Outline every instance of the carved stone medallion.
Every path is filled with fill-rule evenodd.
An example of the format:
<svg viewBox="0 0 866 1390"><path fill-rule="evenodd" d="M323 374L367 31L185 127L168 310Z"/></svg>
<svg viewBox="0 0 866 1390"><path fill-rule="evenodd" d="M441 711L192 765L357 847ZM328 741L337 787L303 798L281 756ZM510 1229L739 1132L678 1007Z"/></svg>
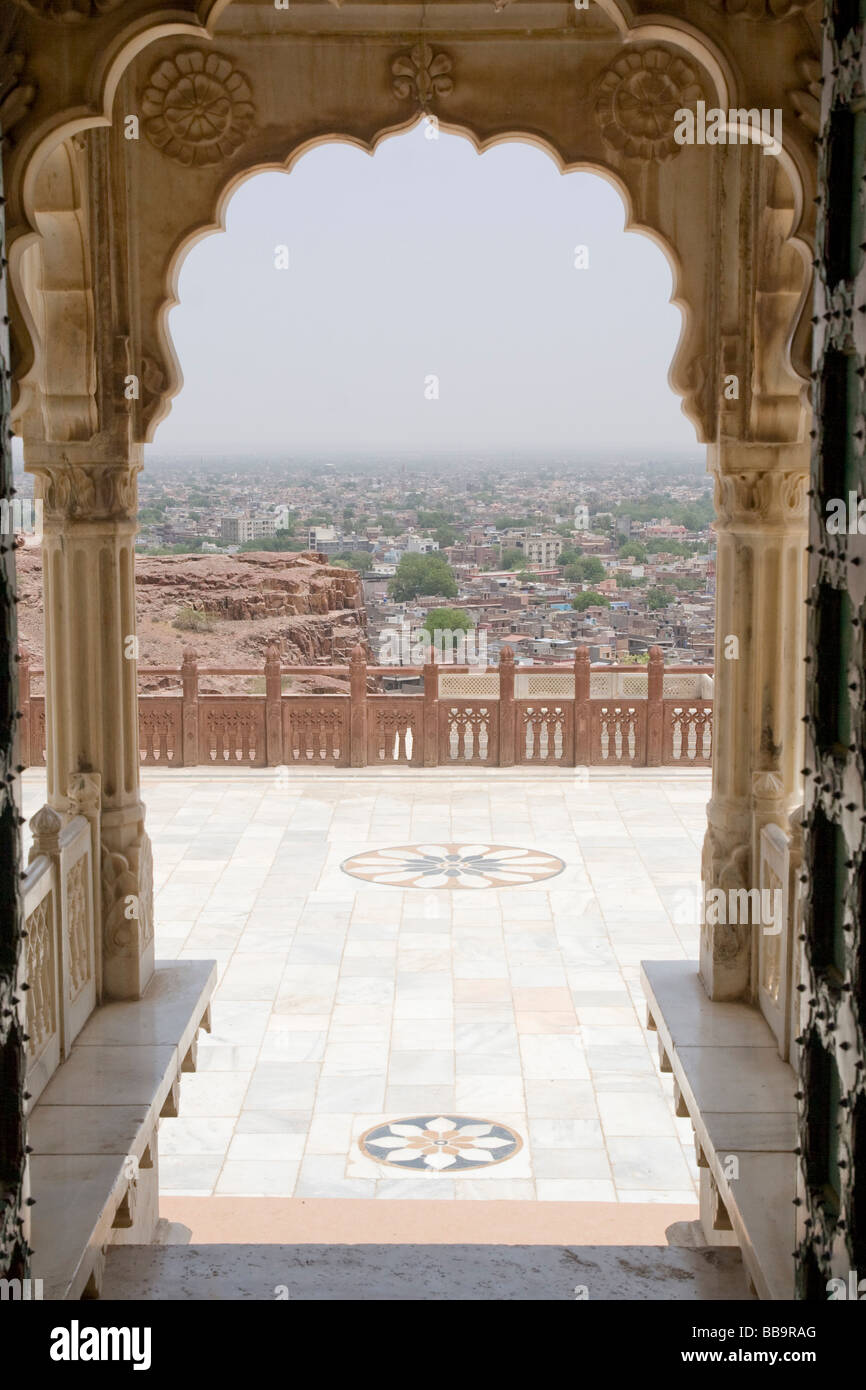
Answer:
<svg viewBox="0 0 866 1390"><path fill-rule="evenodd" d="M418 43L407 53L400 54L390 63L393 76L392 88L394 95L401 99L414 98L425 109L433 97L448 94L453 90L453 81L451 77L452 61L447 53L434 51L428 43Z"/></svg>
<svg viewBox="0 0 866 1390"><path fill-rule="evenodd" d="M681 148L674 139L676 111L693 105L703 95L695 69L681 57L661 48L651 48L641 51L631 51L618 59L607 69L600 82L595 114L606 142L627 157L643 160L666 161L678 154Z"/></svg>
<svg viewBox="0 0 866 1390"><path fill-rule="evenodd" d="M254 129L255 111L250 84L228 58L218 53L194 49L183 51L159 63L152 71L141 100L144 130L153 145L183 165L201 167L217 164L229 156L244 143Z"/></svg>

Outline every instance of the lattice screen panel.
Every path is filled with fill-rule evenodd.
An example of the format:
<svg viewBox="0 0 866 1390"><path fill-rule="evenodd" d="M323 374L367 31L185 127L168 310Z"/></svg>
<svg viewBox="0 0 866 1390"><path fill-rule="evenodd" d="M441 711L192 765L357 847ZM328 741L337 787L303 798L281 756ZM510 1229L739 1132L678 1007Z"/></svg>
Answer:
<svg viewBox="0 0 866 1390"><path fill-rule="evenodd" d="M866 1087L863 915L866 907L866 782L864 778L864 624L866 620L866 539L857 528L837 531L827 526L832 501L866 497L863 441L866 412L866 262L863 255L866 178L866 112L863 108L864 4L828 2L825 7L821 131L819 147L819 226L815 308L814 396L816 412L812 459L804 883L799 1050L800 1129L797 1258L798 1296L825 1301L829 1278L866 1273Z"/></svg>

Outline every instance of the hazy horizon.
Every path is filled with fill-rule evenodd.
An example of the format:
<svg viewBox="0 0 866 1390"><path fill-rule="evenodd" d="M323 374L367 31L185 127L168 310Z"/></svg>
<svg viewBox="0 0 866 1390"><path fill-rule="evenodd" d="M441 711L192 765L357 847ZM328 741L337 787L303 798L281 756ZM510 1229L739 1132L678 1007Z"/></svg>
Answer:
<svg viewBox="0 0 866 1390"><path fill-rule="evenodd" d="M227 232L206 237L190 250L180 271L178 304L168 324L186 382L147 452L149 458L270 455L447 457L472 455L629 454L636 462L671 453L700 459L704 453L665 378L681 329L681 313L670 304L671 273L662 251L643 235L623 233L624 208L618 193L596 174L562 174L537 147L511 142L479 156L468 141L445 133L431 141L422 127L384 142L372 158L348 144L325 145L306 154L291 173L261 173L241 186L228 205ZM276 247L286 247L289 269L275 268ZM575 269L577 246L587 247L588 268ZM427 399L432 375L438 378L438 399Z"/></svg>

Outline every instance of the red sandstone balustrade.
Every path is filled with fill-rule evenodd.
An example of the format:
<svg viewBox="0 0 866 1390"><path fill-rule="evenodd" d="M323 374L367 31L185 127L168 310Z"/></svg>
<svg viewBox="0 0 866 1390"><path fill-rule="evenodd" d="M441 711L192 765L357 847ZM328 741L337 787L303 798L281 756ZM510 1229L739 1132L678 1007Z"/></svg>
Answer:
<svg viewBox="0 0 866 1390"><path fill-rule="evenodd" d="M423 674L423 694L369 691L369 683L403 668L368 665L362 645L354 647L348 665L282 666L277 643L270 643L263 668L199 667L196 652L186 649L181 667L140 667L140 674L177 677L177 692L139 695L140 754L142 763L167 767L209 764L239 766L515 766L709 766L712 755L713 699L665 696L665 677L710 675L713 667L665 666L661 649L651 648L647 668L625 664L592 668L586 647L578 648L573 662L516 668L512 649L504 647L498 667L429 662L417 674ZM33 766L44 764L45 731L44 698L31 694L31 677L42 675L22 652L19 670L21 764ZM265 695L202 695L200 676L260 677L264 674ZM282 676L335 676L346 682L346 691L324 694L282 693ZM644 676L647 694L592 696L592 676ZM518 676L523 694L515 695Z"/></svg>

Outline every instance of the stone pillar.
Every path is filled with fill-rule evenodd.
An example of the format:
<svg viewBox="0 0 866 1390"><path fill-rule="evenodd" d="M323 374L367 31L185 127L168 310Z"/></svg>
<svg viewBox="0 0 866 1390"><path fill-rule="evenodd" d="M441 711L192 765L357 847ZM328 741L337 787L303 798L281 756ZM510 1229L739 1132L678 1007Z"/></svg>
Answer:
<svg viewBox="0 0 866 1390"><path fill-rule="evenodd" d="M503 645L500 655L499 676L499 712L500 722L499 745L499 766L510 767L515 764L515 720L514 687L515 678L513 650L507 645Z"/></svg>
<svg viewBox="0 0 866 1390"><path fill-rule="evenodd" d="M198 765L199 759L199 719L197 654L193 648L186 648L183 653L181 672L182 684L182 735L183 763L185 767Z"/></svg>
<svg viewBox="0 0 866 1390"><path fill-rule="evenodd" d="M574 763L576 767L588 767L591 759L590 741L591 737L590 717L591 679L591 666L588 648L583 646L577 648L574 659Z"/></svg>
<svg viewBox="0 0 866 1390"><path fill-rule="evenodd" d="M439 760L439 706L438 693L439 669L432 660L424 664L423 671L424 695L424 767L437 767Z"/></svg>
<svg viewBox="0 0 866 1390"><path fill-rule="evenodd" d="M266 702L266 734L267 760L269 766L281 766L283 761L282 744L282 692L280 650L277 641L268 643L265 666Z"/></svg>
<svg viewBox="0 0 866 1390"><path fill-rule="evenodd" d="M349 670L350 676L350 746L352 767L365 767L367 763L367 680L366 653L360 642L354 646L350 654Z"/></svg>
<svg viewBox="0 0 866 1390"><path fill-rule="evenodd" d="M646 766L660 766L662 762L662 748L664 732L663 723L664 675L664 658L661 648L655 645L650 648L647 672L647 718L646 741Z"/></svg>
<svg viewBox="0 0 866 1390"><path fill-rule="evenodd" d="M724 443L710 447L709 466L715 477L717 535L713 779L702 865L703 891L758 887L760 831L771 820L786 830L789 815L802 798L805 614L808 447L804 444ZM752 925L718 922L701 928L700 974L710 998L722 1000L752 997Z"/></svg>
<svg viewBox="0 0 866 1390"><path fill-rule="evenodd" d="M48 802L56 811L69 812L68 789L79 773L98 773L101 786L99 854L102 910L102 992L105 998L139 998L153 971L152 858L140 797L134 559L140 445L123 451L94 440L87 443L26 443L25 461L43 501L43 573L45 629L45 688Z"/></svg>

